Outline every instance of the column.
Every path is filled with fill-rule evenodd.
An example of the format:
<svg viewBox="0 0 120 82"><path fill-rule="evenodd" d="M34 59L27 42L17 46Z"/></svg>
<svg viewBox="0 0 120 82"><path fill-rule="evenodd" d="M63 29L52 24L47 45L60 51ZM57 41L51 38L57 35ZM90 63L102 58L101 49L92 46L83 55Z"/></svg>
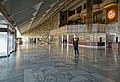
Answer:
<svg viewBox="0 0 120 82"><path fill-rule="evenodd" d="M7 34L7 56L9 57L10 56L9 51L9 35L10 37L9 25L7 25L7 31L8 29Z"/></svg>
<svg viewBox="0 0 120 82"><path fill-rule="evenodd" d="M18 46L17 39L17 32L15 28L14 31L14 48L16 52Z"/></svg>
<svg viewBox="0 0 120 82"><path fill-rule="evenodd" d="M77 14L77 9L75 9L75 14Z"/></svg>
<svg viewBox="0 0 120 82"><path fill-rule="evenodd" d="M36 37L36 45L37 43L38 37L37 39Z"/></svg>
<svg viewBox="0 0 120 82"><path fill-rule="evenodd" d="M74 34L74 39L76 36L76 34Z"/></svg>
<svg viewBox="0 0 120 82"><path fill-rule="evenodd" d="M63 44L63 34L61 37L61 41Z"/></svg>
<svg viewBox="0 0 120 82"><path fill-rule="evenodd" d="M92 19L93 15L92 17L93 5L93 0L87 0L87 8L86 6L87 14L87 27L88 25L87 29L88 33L91 33L92 31L92 26L93 20Z"/></svg>
<svg viewBox="0 0 120 82"><path fill-rule="evenodd" d="M118 42L120 42L120 0L118 0L118 34L119 38L118 36ZM118 48L120 51L120 43L118 43Z"/></svg>
<svg viewBox="0 0 120 82"><path fill-rule="evenodd" d="M67 34L67 44L69 44L69 34Z"/></svg>
<svg viewBox="0 0 120 82"><path fill-rule="evenodd" d="M49 42L50 42L50 38L51 38L49 34L48 41Z"/></svg>
<svg viewBox="0 0 120 82"><path fill-rule="evenodd" d="M118 0L118 32L120 33L120 0ZM120 35L120 34L119 34L119 35Z"/></svg>
<svg viewBox="0 0 120 82"><path fill-rule="evenodd" d="M67 43L67 49L66 56L69 56L69 45Z"/></svg>

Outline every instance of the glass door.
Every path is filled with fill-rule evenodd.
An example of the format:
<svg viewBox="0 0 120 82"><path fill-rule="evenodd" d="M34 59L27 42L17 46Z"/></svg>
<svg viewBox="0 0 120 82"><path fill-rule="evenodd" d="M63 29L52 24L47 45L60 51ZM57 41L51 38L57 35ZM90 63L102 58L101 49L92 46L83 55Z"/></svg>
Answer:
<svg viewBox="0 0 120 82"><path fill-rule="evenodd" d="M5 56L7 56L7 32L0 32L0 57Z"/></svg>
<svg viewBox="0 0 120 82"><path fill-rule="evenodd" d="M12 52L14 51L14 35L9 33L8 34L8 55Z"/></svg>

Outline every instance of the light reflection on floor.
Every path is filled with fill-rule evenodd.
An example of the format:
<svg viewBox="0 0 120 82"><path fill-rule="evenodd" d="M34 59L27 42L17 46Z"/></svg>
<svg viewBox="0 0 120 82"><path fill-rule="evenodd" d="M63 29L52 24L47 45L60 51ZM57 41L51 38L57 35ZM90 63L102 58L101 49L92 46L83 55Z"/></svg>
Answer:
<svg viewBox="0 0 120 82"><path fill-rule="evenodd" d="M0 59L0 66L1 64L0 71L0 82L120 82L120 70L119 72L120 66L120 52L116 51L117 50L103 49L94 49L79 47L79 51L80 53L79 58L75 58L74 55L73 46L66 45L60 44L53 44L41 46L38 46L34 44L29 44L31 45L23 45L19 46L18 51L10 56L9 58ZM7 61L7 63L3 63L6 61Z"/></svg>

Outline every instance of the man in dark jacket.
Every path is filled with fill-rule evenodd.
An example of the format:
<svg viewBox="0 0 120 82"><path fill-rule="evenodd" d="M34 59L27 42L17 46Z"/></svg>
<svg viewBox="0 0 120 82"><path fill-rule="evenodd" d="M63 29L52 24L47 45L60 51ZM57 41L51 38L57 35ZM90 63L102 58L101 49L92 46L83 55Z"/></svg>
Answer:
<svg viewBox="0 0 120 82"><path fill-rule="evenodd" d="M79 55L78 44L79 38L75 38L77 37L73 38L73 43L75 55L75 57L79 57Z"/></svg>

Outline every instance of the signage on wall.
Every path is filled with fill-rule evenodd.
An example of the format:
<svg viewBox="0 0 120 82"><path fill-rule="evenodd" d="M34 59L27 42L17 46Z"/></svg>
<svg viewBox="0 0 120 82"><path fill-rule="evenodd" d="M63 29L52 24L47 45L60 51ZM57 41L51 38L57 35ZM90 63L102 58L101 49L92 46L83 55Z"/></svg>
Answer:
<svg viewBox="0 0 120 82"><path fill-rule="evenodd" d="M118 16L117 15L117 6L115 5L113 5L106 8L106 22L109 23L117 21Z"/></svg>
<svg viewBox="0 0 120 82"><path fill-rule="evenodd" d="M108 13L108 17L109 19L113 19L115 17L116 13L114 10L110 10Z"/></svg>

